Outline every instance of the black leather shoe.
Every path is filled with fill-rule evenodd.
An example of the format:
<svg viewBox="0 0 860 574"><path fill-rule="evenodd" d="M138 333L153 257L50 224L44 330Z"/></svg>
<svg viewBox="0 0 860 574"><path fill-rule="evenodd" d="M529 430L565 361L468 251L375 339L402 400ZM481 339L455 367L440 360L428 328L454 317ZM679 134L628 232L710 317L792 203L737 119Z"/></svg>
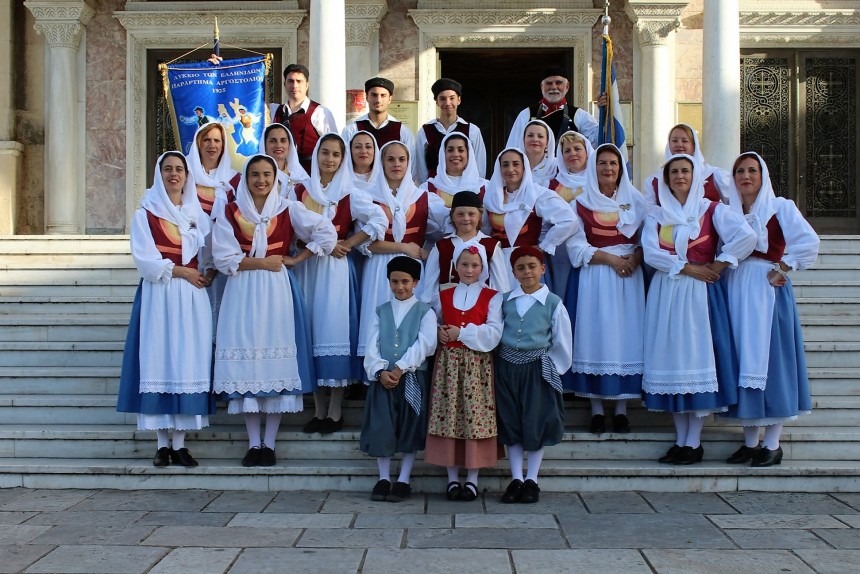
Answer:
<svg viewBox="0 0 860 574"><path fill-rule="evenodd" d="M255 467L260 465L261 455L261 448L257 447L249 448L246 454L243 458L241 462L242 466L247 467Z"/></svg>
<svg viewBox="0 0 860 574"><path fill-rule="evenodd" d="M658 463L667 464L674 464L675 460L680 453L683 447L675 444L667 450L666 454L658 459Z"/></svg>
<svg viewBox="0 0 860 574"><path fill-rule="evenodd" d="M690 465L698 463L702 461L704 451L702 445L694 449L688 446L684 446L674 460L672 464L679 465Z"/></svg>
<svg viewBox="0 0 860 574"><path fill-rule="evenodd" d="M386 499L389 502L400 502L408 499L411 493L411 487L409 484L398 481L392 485L391 490Z"/></svg>
<svg viewBox="0 0 860 574"><path fill-rule="evenodd" d="M521 496L519 502L522 503L535 503L539 501L540 489L538 485L535 481L528 479L523 484Z"/></svg>
<svg viewBox="0 0 860 574"><path fill-rule="evenodd" d="M593 415L590 425L589 431L593 434L601 434L605 432L605 415Z"/></svg>
<svg viewBox="0 0 860 574"><path fill-rule="evenodd" d="M343 426L343 416L337 422L328 417L322 421L319 429L317 432L324 435L331 434L338 431L342 430Z"/></svg>
<svg viewBox="0 0 860 574"><path fill-rule="evenodd" d="M616 433L629 433L630 431L629 421L626 415L620 414L616 414L613 418L613 431Z"/></svg>
<svg viewBox="0 0 860 574"><path fill-rule="evenodd" d="M260 456L259 465L268 467L276 465L276 458L274 449L268 447L264 445L260 449Z"/></svg>
<svg viewBox="0 0 860 574"><path fill-rule="evenodd" d="M771 450L765 447L762 447L758 454L753 459L751 465L753 467L767 467L781 464L783 456L783 451L781 446L774 450Z"/></svg>
<svg viewBox="0 0 860 574"><path fill-rule="evenodd" d="M385 501L391 490L391 485L390 481L385 479L380 479L375 485L372 490L371 500L376 501Z"/></svg>
<svg viewBox="0 0 860 574"><path fill-rule="evenodd" d="M451 481L447 486L446 492L446 496L447 500L451 501L458 500L461 498L463 491L462 487L458 481Z"/></svg>
<svg viewBox="0 0 860 574"><path fill-rule="evenodd" d="M731 456L726 459L726 463L731 464L744 464L749 462L754 459L761 450L761 446L749 447L742 445L739 449L734 452Z"/></svg>
<svg viewBox="0 0 860 574"><path fill-rule="evenodd" d="M523 486L523 482L518 479L514 479L509 484L500 501L507 504L520 502Z"/></svg>
<svg viewBox="0 0 860 574"><path fill-rule="evenodd" d="M154 457L152 462L154 467L165 467L169 465L171 461L171 449L167 447L162 447L157 450L155 457Z"/></svg>
<svg viewBox="0 0 860 574"><path fill-rule="evenodd" d="M303 433L310 434L320 432L320 429L323 423L323 420L316 417L314 417L303 426L302 431Z"/></svg>
<svg viewBox="0 0 860 574"><path fill-rule="evenodd" d="M170 451L173 464L178 464L185 467L195 467L199 464L190 454L187 448L182 448Z"/></svg>
<svg viewBox="0 0 860 574"><path fill-rule="evenodd" d="M477 485L471 482L467 481L464 485L462 489L462 493L460 499L467 502L474 501L478 496L478 492Z"/></svg>

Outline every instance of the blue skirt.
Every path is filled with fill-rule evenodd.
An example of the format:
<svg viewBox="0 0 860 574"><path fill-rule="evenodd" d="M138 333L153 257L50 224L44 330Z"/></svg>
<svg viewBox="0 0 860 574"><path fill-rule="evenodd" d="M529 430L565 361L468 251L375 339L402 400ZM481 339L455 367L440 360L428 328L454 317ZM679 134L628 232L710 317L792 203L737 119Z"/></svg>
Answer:
<svg viewBox="0 0 860 574"><path fill-rule="evenodd" d="M748 388L738 388L738 403L730 407L726 416L739 419L756 420L762 424L772 424L795 418L800 414L811 411L812 403L804 350L804 345L800 321L791 282L789 281L783 286L776 289L769 353L767 380L764 390Z"/></svg>
<svg viewBox="0 0 860 574"><path fill-rule="evenodd" d="M368 388L365 402L363 423L359 441L360 450L372 457L390 457L397 453L413 453L417 451L424 450L428 424L427 416L429 405L429 384L426 371L415 371L421 395L421 410L417 414L405 398L405 384L399 384L392 389L387 389L378 381L371 382Z"/></svg>
<svg viewBox="0 0 860 574"><path fill-rule="evenodd" d="M314 364L316 373L320 380L332 379L336 380L347 379L362 381L366 379L366 374L363 367L363 361L359 358L357 353L359 322L360 298L360 287L355 260L347 255L347 260L349 271L349 327L350 356L324 356L314 357Z"/></svg>
<svg viewBox="0 0 860 574"><path fill-rule="evenodd" d="M142 279L136 290L130 317L126 340L124 348L116 410L122 412L157 415L162 414L207 415L216 413L215 397L210 393L177 394L171 393L140 393L140 327L142 288Z"/></svg>
<svg viewBox="0 0 860 574"><path fill-rule="evenodd" d="M728 309L725 283L721 280L707 286L708 310L712 338L718 386L718 391L692 394L655 394L643 393L644 403L648 410L682 413L696 412L709 413L724 411L730 406L738 402L738 392L739 362L734 343Z"/></svg>

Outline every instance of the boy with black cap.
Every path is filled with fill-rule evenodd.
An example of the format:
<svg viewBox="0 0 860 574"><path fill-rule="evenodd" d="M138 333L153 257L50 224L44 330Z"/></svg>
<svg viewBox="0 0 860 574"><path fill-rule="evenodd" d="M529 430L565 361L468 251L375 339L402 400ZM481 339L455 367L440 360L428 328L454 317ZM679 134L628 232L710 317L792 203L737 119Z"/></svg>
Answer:
<svg viewBox="0 0 860 574"><path fill-rule="evenodd" d="M438 117L423 124L417 135L417 152L415 166L416 181L423 182L437 174L439 148L445 135L455 132L463 133L469 139L473 149L475 162L481 179L486 177L486 150L479 127L466 121L457 115L457 110L461 102L462 84L450 78L440 78L430 87L439 113Z"/></svg>
<svg viewBox="0 0 860 574"><path fill-rule="evenodd" d="M569 74L565 68L558 66L552 66L543 70L540 77L541 81L540 85L543 98L539 103L522 110L515 121L508 138L507 147L517 147L522 139L526 126L531 120L539 119L548 124L555 134L556 141L567 131L573 130L582 134L590 140L595 148L598 146L599 123L586 110L570 105L567 101L566 97L570 87ZM603 95L597 104L602 105L604 100Z"/></svg>
<svg viewBox="0 0 860 574"><path fill-rule="evenodd" d="M415 147L415 137L409 128L396 118L387 112L394 93L394 85L391 80L380 77L375 77L365 81L365 89L368 113L361 116L355 121L347 124L342 133L343 140L349 143L358 131L366 131L373 135L379 148L391 141L400 141L407 147L410 157L414 157Z"/></svg>
<svg viewBox="0 0 860 574"><path fill-rule="evenodd" d="M437 342L437 323L435 314L430 306L419 301L413 294L421 275L421 262L406 256L397 256L387 264L387 274L394 299L379 306L371 319L370 336L367 344L364 365L369 380L360 445L362 451L377 458L379 479L372 491L371 500L399 502L408 498L411 492L410 478L417 451L424 449L427 429L428 391L427 373L428 359L435 353ZM391 457L398 452L403 453L399 477L392 487L390 477Z"/></svg>

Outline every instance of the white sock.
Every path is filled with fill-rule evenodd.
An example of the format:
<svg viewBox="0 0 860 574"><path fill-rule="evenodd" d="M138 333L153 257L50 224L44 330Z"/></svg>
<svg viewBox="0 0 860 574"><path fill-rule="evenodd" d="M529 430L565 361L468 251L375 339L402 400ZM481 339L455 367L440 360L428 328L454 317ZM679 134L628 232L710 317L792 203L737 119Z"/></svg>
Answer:
<svg viewBox="0 0 860 574"><path fill-rule="evenodd" d="M266 446L274 450L280 423L283 413L266 413L266 423L265 434L263 442Z"/></svg>
<svg viewBox="0 0 860 574"><path fill-rule="evenodd" d="M178 450L185 447L185 444L184 444L186 432L174 429L173 433L172 442L172 446L174 450Z"/></svg>
<svg viewBox="0 0 860 574"><path fill-rule="evenodd" d="M321 420L326 418L326 389L323 387L318 387L313 393L315 409L314 417Z"/></svg>
<svg viewBox="0 0 860 574"><path fill-rule="evenodd" d="M685 443L689 425L689 419L686 413L673 413L673 419L676 432L676 446L684 446Z"/></svg>
<svg viewBox="0 0 860 574"><path fill-rule="evenodd" d="M592 414L592 416L599 415L604 415L604 408L602 399L593 398L590 399Z"/></svg>
<svg viewBox="0 0 860 574"><path fill-rule="evenodd" d="M544 454L544 448L534 451L526 452L528 468L526 479L536 482L538 481L538 475Z"/></svg>
<svg viewBox="0 0 860 574"><path fill-rule="evenodd" d="M700 417L693 413L688 413L688 426L687 435L684 444L686 446L694 448L698 448L700 444L701 435L706 417Z"/></svg>
<svg viewBox="0 0 860 574"><path fill-rule="evenodd" d="M157 449L168 447L170 446L169 431L168 429L156 429L157 445Z"/></svg>
<svg viewBox="0 0 860 574"><path fill-rule="evenodd" d="M377 462L380 480L390 480L390 467L391 457L378 457Z"/></svg>
<svg viewBox="0 0 860 574"><path fill-rule="evenodd" d="M330 400L328 408L328 418L330 418L334 421L339 421L342 417L342 401L345 390L344 386L336 388L332 388L330 392Z"/></svg>
<svg viewBox="0 0 860 574"><path fill-rule="evenodd" d="M403 455L401 463L400 472L398 479L398 482L402 482L408 484L410 483L411 471L416 457L416 453L408 453Z"/></svg>
<svg viewBox="0 0 860 574"><path fill-rule="evenodd" d="M262 417L261 413L245 413L244 417L249 443L249 448L259 448L261 445L261 431Z"/></svg>
<svg viewBox="0 0 860 574"><path fill-rule="evenodd" d="M616 400L615 403L615 412L614 410L615 415L625 415L626 417L627 411L627 400Z"/></svg>
<svg viewBox="0 0 860 574"><path fill-rule="evenodd" d="M765 426L764 440L763 441L764 446L770 450L775 450L779 448L780 444L780 438L783 425L780 423Z"/></svg>
<svg viewBox="0 0 860 574"><path fill-rule="evenodd" d="M760 427L756 426L743 426L744 440L744 444L749 448L753 448L759 445L759 439Z"/></svg>
<svg viewBox="0 0 860 574"><path fill-rule="evenodd" d="M448 483L454 482L458 482L459 478L459 466L447 466Z"/></svg>
<svg viewBox="0 0 860 574"><path fill-rule="evenodd" d="M467 469L467 482L470 482L477 486L478 483L479 469Z"/></svg>
<svg viewBox="0 0 860 574"><path fill-rule="evenodd" d="M523 481L523 456L524 452L522 444L515 445L507 446L509 462L511 471L512 479Z"/></svg>

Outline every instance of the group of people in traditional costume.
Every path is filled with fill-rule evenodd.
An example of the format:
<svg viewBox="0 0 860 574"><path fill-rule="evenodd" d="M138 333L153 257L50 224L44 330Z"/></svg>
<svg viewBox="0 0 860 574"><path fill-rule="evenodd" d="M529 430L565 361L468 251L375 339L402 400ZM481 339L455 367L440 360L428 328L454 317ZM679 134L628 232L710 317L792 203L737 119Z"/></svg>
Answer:
<svg viewBox="0 0 860 574"><path fill-rule="evenodd" d="M218 399L227 401L228 414L242 414L249 438L244 467L276 465L276 440L282 414L303 411L304 394L313 394L315 408L303 432L328 434L343 429L343 389L358 380L368 384L359 447L377 461L379 477L370 497L395 502L408 498L415 454L448 470L447 499L470 501L479 497L479 469L495 467L506 451L512 477L501 501L531 503L539 500L539 472L545 449L563 440L565 392L591 401L590 433L606 432L605 402L615 403L610 425L617 434L631 431L626 402L638 398L648 410L672 413L677 440L658 462L685 465L702 461L701 431L708 416L715 414L743 425L744 443L726 462L768 466L782 462L781 425L812 409L801 330L788 271L808 268L817 258L818 238L792 202L775 196L764 159L752 152L740 154L729 172L706 164L694 129L681 123L669 132L664 165L637 190L616 146L596 145L597 125L589 114L566 103L569 81L563 68L550 68L541 75L542 101L520 114L488 180L484 178L485 152L479 129L456 115L463 89L455 80L441 79L432 86L440 116L422 126L417 137L387 111L395 87L389 79L373 78L365 84L369 111L338 134L329 110L307 98L308 69L292 64L283 71L287 103L274 106L258 151L238 174L231 168L220 123L201 125L187 158L178 152L163 153L132 224L131 248L141 279L134 302L123 363L118 410L138 414L138 429L156 431L155 466L197 466L184 441L186 431L205 427ZM401 453L398 477L392 482L391 459Z"/></svg>

